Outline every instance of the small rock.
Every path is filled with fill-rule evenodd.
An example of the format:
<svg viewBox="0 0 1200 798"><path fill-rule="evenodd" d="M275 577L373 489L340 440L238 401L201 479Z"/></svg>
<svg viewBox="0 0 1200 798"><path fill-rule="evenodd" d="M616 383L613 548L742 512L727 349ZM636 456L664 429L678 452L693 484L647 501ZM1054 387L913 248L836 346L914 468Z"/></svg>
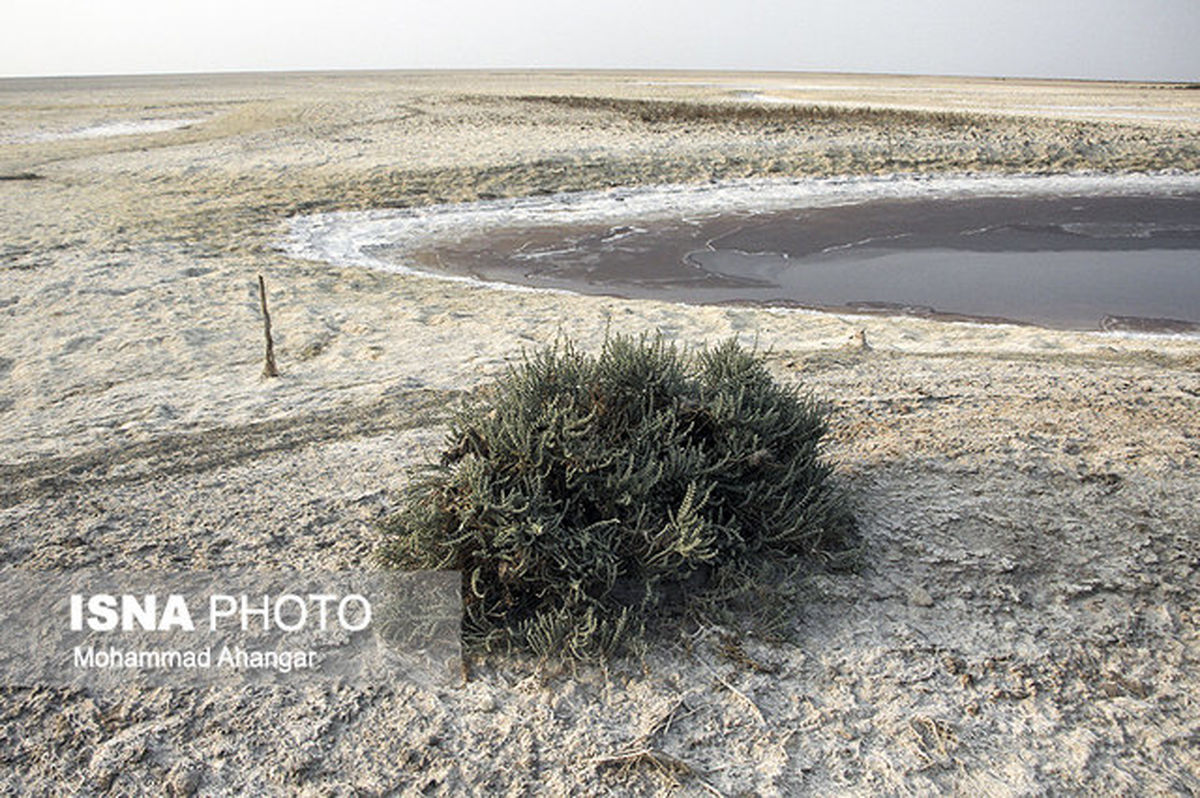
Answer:
<svg viewBox="0 0 1200 798"><path fill-rule="evenodd" d="M171 769L166 779L166 790L168 795L186 798L195 795L199 787L201 779L201 768L192 763L179 763Z"/></svg>
<svg viewBox="0 0 1200 798"><path fill-rule="evenodd" d="M922 586L918 585L910 590L908 597L910 605L920 607L931 607L934 602L932 597L928 591Z"/></svg>

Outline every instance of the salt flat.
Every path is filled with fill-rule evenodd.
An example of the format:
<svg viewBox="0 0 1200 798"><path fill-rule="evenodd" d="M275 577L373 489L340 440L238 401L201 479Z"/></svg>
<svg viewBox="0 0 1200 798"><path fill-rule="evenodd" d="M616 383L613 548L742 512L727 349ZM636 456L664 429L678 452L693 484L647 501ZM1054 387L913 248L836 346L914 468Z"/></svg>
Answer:
<svg viewBox="0 0 1200 798"><path fill-rule="evenodd" d="M5 688L3 785L10 790L281 792L606 792L658 789L677 778L688 793L1063 792L1186 792L1200 789L1196 596L1200 542L1194 499L1200 489L1200 343L1185 337L1111 336L1008 326L684 305L563 294L517 293L288 255L289 219L314 212L352 212L656 185L694 185L759 178L861 176L1200 173L1200 92L1180 86L798 74L425 72L0 80L0 554L7 568L287 566L348 569L365 564L406 469L437 448L445 405L482 387L516 357L564 332L592 346L609 330L658 331L686 345L740 335L764 348L778 377L810 387L836 407L834 457L859 506L867 550L859 572L814 577L788 643L743 642L739 658L717 629L655 647L647 659L569 675L517 659L478 663L462 688L131 693L127 695ZM263 381L256 274L268 284L281 378ZM152 119L196 119L184 128L48 140L30 135ZM689 773L605 764L636 744L686 762Z"/></svg>

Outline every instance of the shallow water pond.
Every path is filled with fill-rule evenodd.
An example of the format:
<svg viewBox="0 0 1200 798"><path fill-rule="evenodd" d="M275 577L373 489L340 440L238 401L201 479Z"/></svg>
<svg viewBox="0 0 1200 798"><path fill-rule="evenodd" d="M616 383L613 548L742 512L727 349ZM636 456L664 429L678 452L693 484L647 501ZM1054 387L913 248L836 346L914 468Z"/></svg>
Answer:
<svg viewBox="0 0 1200 798"><path fill-rule="evenodd" d="M487 280L588 293L700 303L746 303L869 313L898 313L954 319L1027 323L1056 328L1173 331L1200 331L1200 193L1164 195L993 197L876 200L840 206L752 213L744 212L621 224L498 229L417 250L411 257L421 268Z"/></svg>

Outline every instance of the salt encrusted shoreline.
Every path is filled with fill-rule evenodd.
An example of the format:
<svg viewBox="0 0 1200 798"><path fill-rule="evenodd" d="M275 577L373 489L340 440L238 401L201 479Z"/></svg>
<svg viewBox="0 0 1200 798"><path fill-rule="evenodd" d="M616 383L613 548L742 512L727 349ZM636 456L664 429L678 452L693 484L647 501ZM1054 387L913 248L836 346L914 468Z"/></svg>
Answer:
<svg viewBox="0 0 1200 798"><path fill-rule="evenodd" d="M655 647L645 661L559 674L518 659L478 663L462 688L162 690L125 695L5 688L1 785L9 791L240 793L527 792L596 794L657 789L677 779L686 793L1183 793L1200 790L1200 638L1197 634L1200 344L1184 338L1121 337L1032 329L518 293L286 257L274 248L298 214L439 205L623 187L785 177L973 173L1160 172L1200 173L1200 96L1169 87L848 76L362 73L358 74L2 82L0 189L0 548L6 568L220 568L250 565L337 569L363 566L404 471L439 445L444 407L485 383L517 355L564 332L593 347L609 329L659 331L686 345L738 335L759 341L778 377L810 387L836 407L834 457L859 506L867 548L862 570L812 579L789 643L735 642L714 628ZM108 138L13 142L13 134L149 118L204 118L187 128ZM905 107L879 114L797 115L777 102L756 116L735 92L749 88L778 100ZM282 378L262 381L256 274L267 277ZM1145 108L1140 120L1102 122L1107 106Z"/></svg>
<svg viewBox="0 0 1200 798"><path fill-rule="evenodd" d="M503 291L571 293L563 289L537 288L510 282L494 282L451 271L429 271L413 261L414 253L506 228L530 230L591 224L638 225L654 220L695 218L730 212L760 213L784 209L814 208L891 199L945 199L980 197L1112 196L1138 194L1165 195L1200 191L1200 176L1167 172L1158 174L978 175L898 175L828 178L746 179L697 185L658 185L371 211L317 213L289 218L287 236L278 242L280 250L292 257L433 278ZM386 258L376 254L381 247L387 250Z"/></svg>

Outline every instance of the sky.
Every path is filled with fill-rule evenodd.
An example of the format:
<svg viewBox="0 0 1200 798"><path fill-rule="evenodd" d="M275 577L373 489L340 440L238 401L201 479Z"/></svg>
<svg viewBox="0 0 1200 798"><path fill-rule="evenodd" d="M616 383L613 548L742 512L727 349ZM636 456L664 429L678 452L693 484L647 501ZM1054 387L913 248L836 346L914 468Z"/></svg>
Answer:
<svg viewBox="0 0 1200 798"><path fill-rule="evenodd" d="M205 0L0 0L0 76L288 70L459 68L595 68L801 70L1027 77L1200 81L1200 0L665 0Z"/></svg>

